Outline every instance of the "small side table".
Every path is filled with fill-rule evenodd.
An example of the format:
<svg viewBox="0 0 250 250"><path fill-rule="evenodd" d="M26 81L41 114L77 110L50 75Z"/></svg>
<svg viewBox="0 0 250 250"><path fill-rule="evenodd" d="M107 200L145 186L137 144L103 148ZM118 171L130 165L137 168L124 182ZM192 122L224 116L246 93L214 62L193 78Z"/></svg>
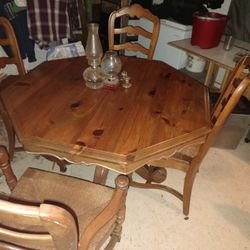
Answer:
<svg viewBox="0 0 250 250"><path fill-rule="evenodd" d="M179 40L170 42L169 45L182 50L188 53L193 54L204 59L208 62L208 66L204 83L205 86L210 86L211 82L218 67L223 68L225 72L220 90L220 93L224 89L227 79L230 73L235 66L234 58L236 54L243 50L250 50L250 44L245 42L240 41L236 40L235 45L230 51L225 51L223 48L223 41L216 47L209 49L202 49L198 46L193 46L191 43L191 38L188 39ZM245 95L250 101L250 88L248 88Z"/></svg>

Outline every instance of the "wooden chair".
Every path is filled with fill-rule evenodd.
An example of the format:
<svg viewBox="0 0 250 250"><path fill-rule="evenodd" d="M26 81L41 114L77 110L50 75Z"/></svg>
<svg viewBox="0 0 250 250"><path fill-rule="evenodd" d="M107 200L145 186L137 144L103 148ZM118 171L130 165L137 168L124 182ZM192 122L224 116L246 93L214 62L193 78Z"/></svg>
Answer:
<svg viewBox="0 0 250 250"><path fill-rule="evenodd" d="M125 200L129 182L128 177L121 175L116 178L116 187L115 189L59 174L31 168L28 168L18 182L11 169L6 151L3 147L0 147L0 167L4 174L9 187L12 191L10 196L4 199L0 199L0 249L13 249L17 250L30 249L44 249L71 250L100 249L100 247L111 235L111 239L105 249L112 249L117 241L120 241L122 225L125 217Z"/></svg>
<svg viewBox="0 0 250 250"><path fill-rule="evenodd" d="M15 33L11 24L5 17L0 17L0 28L3 28L6 38L0 38L0 46L9 46L12 53L12 57L0 57L0 68L4 68L7 65L11 64L15 64L17 68L18 72L20 76L25 76L26 72L16 38ZM15 132L10 118L0 98L0 116L1 116L7 132L8 142L8 148L10 159L12 160L14 156L14 152L23 150L23 147L15 147ZM2 73L4 74L0 74L0 91L7 87L16 79L14 76L9 76L6 80L7 74ZM66 171L66 162L51 156L43 156L50 160L56 162L60 168L61 173Z"/></svg>
<svg viewBox="0 0 250 250"><path fill-rule="evenodd" d="M126 7L120 9L111 13L109 19L108 31L109 41L109 50L127 50L138 51L146 55L148 59L152 59L156 45L159 33L160 26L160 22L158 17L153 15L149 10L144 8L138 4L133 4L133 5ZM115 28L115 20L123 16L128 16L132 18L136 17L137 18L144 18L152 22L153 26L152 32L147 31L143 28L138 26L133 26L129 25L125 27ZM149 39L150 43L149 48L146 48L137 42L127 42L119 44L115 44L115 35L120 35L125 34L131 34L139 36L143 36Z"/></svg>
<svg viewBox="0 0 250 250"><path fill-rule="evenodd" d="M107 51L109 46L108 31L108 21L109 17L112 12L121 8L129 5L129 0L102 0L100 5L100 20L99 33L102 45L104 51ZM128 21L127 16L122 16L124 17L121 17L118 23L115 23L121 27L127 25ZM124 34L119 37L121 41L125 41L125 34Z"/></svg>
<svg viewBox="0 0 250 250"><path fill-rule="evenodd" d="M0 27L3 28L4 32L5 32L6 38L0 38L0 45L3 46L9 46L11 50L12 54L12 57L0 57L0 68L4 68L6 65L11 64L15 64L17 68L18 72L21 76L26 74L25 68L22 60L19 48L14 31L9 21L4 17L0 17ZM8 139L9 150L11 159L13 158L15 147L15 135L12 124L1 100L0 101L0 114L2 118L7 131ZM2 90L10 84L15 79L11 77L9 77L6 80L7 74L3 73L0 76L0 91Z"/></svg>
<svg viewBox="0 0 250 250"><path fill-rule="evenodd" d="M26 73L25 69L21 56L17 40L13 29L9 21L4 17L0 17L0 28L1 26L4 30L6 35L6 38L1 38L0 41L0 45L3 46L10 46L12 54L12 57L1 57L0 60L0 68L2 68L9 64L15 64L20 75L25 75Z"/></svg>
<svg viewBox="0 0 250 250"><path fill-rule="evenodd" d="M184 148L179 151L174 153L169 159L163 159L153 162L148 165L143 167L136 172L148 181L145 183L139 183L132 180L130 185L135 187L144 188L151 188L160 189L171 193L180 199L183 203L183 212L186 217L189 213L191 194L194 181L200 165L202 161L215 139L226 120L244 92L250 84L250 74L241 79L241 77L243 70L250 67L250 55L242 58L238 63L228 79L227 85L221 94L211 114L211 130L205 139L199 138L193 143L192 147ZM185 172L185 176L183 189L183 193L182 193L170 187L159 184L152 184L153 181L159 183L165 180L167 174L165 168L173 168Z"/></svg>
<svg viewBox="0 0 250 250"><path fill-rule="evenodd" d="M9 46L12 53L12 57L0 57L0 69L5 67L7 65L11 64L15 64L17 68L18 72L20 76L25 76L26 72L16 38L15 33L11 24L5 17L0 17L0 28L3 28L6 38L0 38L0 46ZM23 150L23 147L15 147L15 132L10 118L0 98L0 116L1 116L7 132L8 142L8 148L10 159L12 160L14 156L14 152ZM3 72L0 76L0 91L7 87L16 79L14 76L9 76ZM43 156L50 160L56 162L60 168L61 173L66 171L66 162L51 156ZM6 79L7 75L9 77Z"/></svg>

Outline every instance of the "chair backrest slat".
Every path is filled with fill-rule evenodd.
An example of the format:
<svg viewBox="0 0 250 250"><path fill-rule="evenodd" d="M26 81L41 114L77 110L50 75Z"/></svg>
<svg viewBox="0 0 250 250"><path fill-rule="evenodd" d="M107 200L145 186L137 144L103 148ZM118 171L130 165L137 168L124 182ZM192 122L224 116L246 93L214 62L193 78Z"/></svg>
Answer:
<svg viewBox="0 0 250 250"><path fill-rule="evenodd" d="M19 247L20 246L11 245L5 242L1 242L0 240L0 249L3 250L27 250L27 248Z"/></svg>
<svg viewBox="0 0 250 250"><path fill-rule="evenodd" d="M114 45L114 50L117 50L128 49L132 51L137 51L141 52L145 54L147 53L147 49L140 44L135 42L136 43L131 43L131 42L129 43L124 43L120 45Z"/></svg>
<svg viewBox="0 0 250 250"><path fill-rule="evenodd" d="M153 38L152 37L152 33L151 33L147 31L143 28L139 26L132 26L130 25L122 28L118 28L114 30L115 35L116 34L120 34L127 33L135 35L141 35L149 39Z"/></svg>
<svg viewBox="0 0 250 250"><path fill-rule="evenodd" d="M7 65L8 64L15 64L15 60L16 59L7 57L4 57L0 58L0 67L3 67Z"/></svg>
<svg viewBox="0 0 250 250"><path fill-rule="evenodd" d="M160 21L158 17L153 15L149 10L144 8L138 4L133 4L133 5L121 8L120 10L115 11L110 14L108 31L109 35L109 50L121 50L126 49L128 50L139 51L146 55L148 59L152 59L158 38L160 26ZM115 20L123 16L127 16L132 18L136 17L137 18L144 18L153 23L153 27L151 32L150 32L139 26L134 26L130 25L126 27L115 28ZM148 48L143 48L143 46L138 46L138 43L129 43L115 44L115 34L121 35L125 33L128 34L133 34L142 36L147 38L151 41Z"/></svg>
<svg viewBox="0 0 250 250"><path fill-rule="evenodd" d="M225 115L223 112L227 105L231 105L230 108L231 112L233 108L234 108L238 101L245 90L248 86L247 82L248 82L249 77L246 77L245 80L242 80L242 75L245 69L248 69L250 66L250 56L248 55L246 56L241 58L234 69L229 78L228 83L222 94L220 96L216 104L212 114L211 120L213 124L214 125L220 115ZM229 114L226 114L226 117L229 116L230 112ZM233 102L229 102L232 98Z"/></svg>
<svg viewBox="0 0 250 250"><path fill-rule="evenodd" d="M4 241L6 245L6 248L8 245L9 249L13 249L11 247L15 246L22 247L26 249L37 249L37 245L39 244L40 249L53 249L54 247L53 241L51 236L48 234L37 234L23 233L15 231L2 228L0 228L0 241Z"/></svg>
<svg viewBox="0 0 250 250"><path fill-rule="evenodd" d="M9 21L4 17L0 17L0 25L5 31L5 33L7 37L5 38L0 39L0 45L3 46L9 45L11 49L12 55L12 57L11 58L7 57L0 57L0 63L1 67L2 67L8 64L15 64L17 68L20 75L24 75L27 73L26 72L22 59L15 33Z"/></svg>
<svg viewBox="0 0 250 250"><path fill-rule="evenodd" d="M10 40L9 39L1 38L0 39L0 43L2 46L9 45L10 44Z"/></svg>
<svg viewBox="0 0 250 250"><path fill-rule="evenodd" d="M41 204L40 206L24 205L8 201L0 200L0 241L3 241L10 246L14 245L26 248L37 249L37 246L42 247L39 249L49 249L54 248L60 250L77 250L78 238L77 228L73 216L63 208L50 204Z"/></svg>

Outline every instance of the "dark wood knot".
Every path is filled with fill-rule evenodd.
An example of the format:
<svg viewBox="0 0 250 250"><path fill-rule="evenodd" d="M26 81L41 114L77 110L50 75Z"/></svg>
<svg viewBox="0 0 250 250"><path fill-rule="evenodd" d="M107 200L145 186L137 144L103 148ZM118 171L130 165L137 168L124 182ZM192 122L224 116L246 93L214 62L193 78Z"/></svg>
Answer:
<svg viewBox="0 0 250 250"><path fill-rule="evenodd" d="M94 130L93 133L94 136L101 136L103 134L104 130L100 129L96 129L98 130Z"/></svg>
<svg viewBox="0 0 250 250"><path fill-rule="evenodd" d="M49 124L54 125L55 123L53 120L49 119Z"/></svg>
<svg viewBox="0 0 250 250"><path fill-rule="evenodd" d="M188 110L187 109L183 109L185 110L182 110L182 115L186 114Z"/></svg>
<svg viewBox="0 0 250 250"><path fill-rule="evenodd" d="M82 103L81 101L77 101L79 102L72 103L70 106L71 110L75 110L75 109L79 108Z"/></svg>
<svg viewBox="0 0 250 250"><path fill-rule="evenodd" d="M154 96L156 92L156 90L154 89L148 92L149 97L150 96Z"/></svg>
<svg viewBox="0 0 250 250"><path fill-rule="evenodd" d="M170 125L170 121L165 117L161 117L161 119L163 119L166 124Z"/></svg>
<svg viewBox="0 0 250 250"><path fill-rule="evenodd" d="M161 116L161 120L162 118L164 122L168 125L174 127L176 126L175 123L171 122L170 120L165 117Z"/></svg>
<svg viewBox="0 0 250 250"><path fill-rule="evenodd" d="M162 72L160 75L161 78L166 79L170 78L171 77L171 73L167 72L169 73Z"/></svg>

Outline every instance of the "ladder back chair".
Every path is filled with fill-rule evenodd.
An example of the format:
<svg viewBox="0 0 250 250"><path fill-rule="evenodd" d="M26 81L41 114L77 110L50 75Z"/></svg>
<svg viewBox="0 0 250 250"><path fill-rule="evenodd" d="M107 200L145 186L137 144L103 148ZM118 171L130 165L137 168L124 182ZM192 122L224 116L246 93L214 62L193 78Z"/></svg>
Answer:
<svg viewBox="0 0 250 250"><path fill-rule="evenodd" d="M118 10L111 13L109 17L108 31L109 43L109 50L130 50L142 53L146 55L148 59L152 59L158 38L160 26L160 21L158 17L153 15L149 10L144 8L138 4L132 4L134 5L124 7ZM127 16L133 18L144 18L153 23L152 33L139 26L135 26L129 25L124 27L116 28L115 25L115 19ZM119 44L115 44L115 35L122 35L124 34L128 34L132 35L143 36L150 40L149 48L146 48L137 42L126 42Z"/></svg>
<svg viewBox="0 0 250 250"><path fill-rule="evenodd" d="M13 249L17 250L26 249L41 249L72 250L99 249L110 236L110 240L105 249L112 249L118 241L120 241L122 225L125 217L125 200L129 181L127 176L119 175L116 179L116 187L112 188L100 185L94 183L63 175L31 168L28 168L18 182L9 163L7 153L4 147L0 147L0 165L9 187L12 191L10 197L0 198L0 249Z"/></svg>
<svg viewBox="0 0 250 250"><path fill-rule="evenodd" d="M4 29L6 38L0 38L0 45L3 46L9 46L11 50L12 54L12 57L1 57L0 60L0 68L2 68L9 64L15 64L20 75L25 75L26 73L25 69L21 56L17 40L15 34L15 33L11 24L5 17L0 17L0 27L2 27Z"/></svg>
<svg viewBox="0 0 250 250"><path fill-rule="evenodd" d="M181 200L183 203L183 212L186 217L189 213L191 195L193 184L200 165L203 159L211 146L212 146L215 139L223 125L238 102L246 89L250 86L250 73L242 79L242 74L245 69L250 68L250 55L249 55L242 58L237 64L230 76L224 90L221 94L211 114L211 129L208 135L204 138L199 139L191 146L184 148L179 151L174 153L169 159L163 159L151 163L143 167L136 172L146 180L146 183L139 183L132 180L130 185L135 187L144 188L151 188L163 190L171 193ZM173 168L185 172L185 176L183 188L183 192L181 193L171 187L165 185L157 184L163 182L167 177L166 168Z"/></svg>
<svg viewBox="0 0 250 250"><path fill-rule="evenodd" d="M12 57L0 57L0 67L1 69L10 64L15 64L17 68L19 75L25 75L26 73L25 69L19 48L15 33L11 24L5 17L0 17L0 28L2 28L3 29L5 34L5 38L0 38L0 45L3 46L9 46L12 53ZM7 131L8 141L8 147L11 159L13 158L15 147L15 135L13 127L8 115L1 100L0 101L0 114L1 116ZM10 77L9 76L6 80L7 75L6 73L2 73L1 75L0 73L0 91L9 85L13 80L15 80Z"/></svg>
<svg viewBox="0 0 250 250"><path fill-rule="evenodd" d="M9 46L12 53L12 57L0 57L0 68L4 68L7 65L11 64L15 64L17 68L19 75L22 76L26 74L26 71L23 62L14 30L10 22L4 17L0 17L0 27L3 28L5 34L5 38L0 38L0 46ZM0 113L7 132L8 142L8 148L10 159L12 160L14 156L14 152L17 151L23 150L23 147L15 147L15 132L10 118L1 100L0 101ZM7 74L3 73L0 76L0 91L7 87L15 78L12 78L10 75L6 80ZM50 160L55 161L59 165L61 172L65 172L66 168L65 163L61 160L49 156L45 156Z"/></svg>

